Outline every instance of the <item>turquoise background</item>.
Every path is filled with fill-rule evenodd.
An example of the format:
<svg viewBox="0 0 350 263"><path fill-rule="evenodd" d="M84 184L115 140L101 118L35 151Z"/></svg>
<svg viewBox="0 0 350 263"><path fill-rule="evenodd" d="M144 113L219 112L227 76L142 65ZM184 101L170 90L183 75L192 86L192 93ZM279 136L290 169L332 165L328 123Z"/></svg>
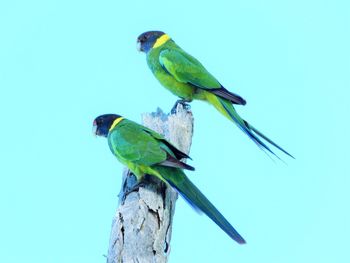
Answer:
<svg viewBox="0 0 350 263"><path fill-rule="evenodd" d="M191 103L195 121L195 131L191 153L196 171L187 173L190 177L247 240L248 245L238 246L206 217L197 215L181 198L177 203L173 232L170 262L258 262L263 263L326 262L350 262L350 221L349 116L350 59L349 0L306 0L275 1L271 0L215 1L208 3L201 1L15 1L0 3L0 229L0 262L9 263L25 262L36 263L105 262L112 217L116 209L123 168L111 154L104 139L95 139L91 133L93 118L102 113L118 113L136 121L140 120L140 113L154 111L158 106L168 112L177 98L160 86L146 66L145 55L136 51L136 38L143 31L156 29L165 31L182 47L201 61L228 89L243 96L248 102L245 107L236 107L241 115L293 154L296 161L281 155L287 164L272 161L263 153L237 128L203 101Z"/></svg>

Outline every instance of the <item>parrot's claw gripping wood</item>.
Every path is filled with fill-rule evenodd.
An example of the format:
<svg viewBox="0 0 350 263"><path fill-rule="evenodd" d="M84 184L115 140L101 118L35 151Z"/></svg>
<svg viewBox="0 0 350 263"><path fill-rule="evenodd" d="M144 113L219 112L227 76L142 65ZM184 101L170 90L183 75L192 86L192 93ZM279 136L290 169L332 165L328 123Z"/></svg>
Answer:
<svg viewBox="0 0 350 263"><path fill-rule="evenodd" d="M191 110L191 106L188 104L190 101L183 99L179 99L181 100L177 100L171 110L171 114L176 114L177 110L177 108L179 104L183 106L181 107L187 111L190 111Z"/></svg>
<svg viewBox="0 0 350 263"><path fill-rule="evenodd" d="M160 183L159 180L156 180L151 176L147 174L144 175L140 181L137 180L135 175L129 170L127 171L127 175L128 177L132 177L136 180L127 181L126 179L123 185L122 190L120 193L119 197L122 203L123 202L124 202L127 196L133 192L138 192L140 188L144 188L148 185L153 184L158 184Z"/></svg>

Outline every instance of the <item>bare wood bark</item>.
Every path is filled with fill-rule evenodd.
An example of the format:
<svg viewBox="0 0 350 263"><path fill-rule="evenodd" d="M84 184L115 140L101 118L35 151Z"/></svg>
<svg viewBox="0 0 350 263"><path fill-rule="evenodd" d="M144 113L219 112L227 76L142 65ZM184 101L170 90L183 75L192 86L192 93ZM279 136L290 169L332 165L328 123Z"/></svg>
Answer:
<svg viewBox="0 0 350 263"><path fill-rule="evenodd" d="M145 184L135 189L136 177L128 170L124 170L122 187L119 197L119 206L113 220L107 259L107 263L151 263L162 263L167 262L170 251L170 244L172 228L172 222L177 198L177 194L172 188L168 187L157 179L150 176ZM163 135L178 148L188 154L191 145L193 129L193 120L192 113L184 108L179 103L175 114L166 115L159 109L154 113L147 113L142 116L143 124Z"/></svg>

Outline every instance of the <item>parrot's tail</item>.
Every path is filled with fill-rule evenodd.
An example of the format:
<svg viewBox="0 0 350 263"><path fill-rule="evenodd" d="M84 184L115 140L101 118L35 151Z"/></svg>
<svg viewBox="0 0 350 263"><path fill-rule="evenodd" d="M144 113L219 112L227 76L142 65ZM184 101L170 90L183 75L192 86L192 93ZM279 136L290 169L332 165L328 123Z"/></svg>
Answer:
<svg viewBox="0 0 350 263"><path fill-rule="evenodd" d="M216 96L208 95L207 98L209 102L215 106L215 108L232 121L251 139L259 146L259 148L272 154L280 159L260 138L264 139L266 141L287 155L294 159L296 159L285 150L270 139L255 128L246 121L239 116L230 102L224 99L220 98Z"/></svg>
<svg viewBox="0 0 350 263"><path fill-rule="evenodd" d="M181 195L196 211L205 213L212 220L226 233L234 240L240 244L245 244L246 242L234 228L216 208L201 192L187 177L184 172L180 169L176 168L171 168L162 166L158 166L153 168L159 174L156 176L161 176L162 180L164 180L177 190Z"/></svg>

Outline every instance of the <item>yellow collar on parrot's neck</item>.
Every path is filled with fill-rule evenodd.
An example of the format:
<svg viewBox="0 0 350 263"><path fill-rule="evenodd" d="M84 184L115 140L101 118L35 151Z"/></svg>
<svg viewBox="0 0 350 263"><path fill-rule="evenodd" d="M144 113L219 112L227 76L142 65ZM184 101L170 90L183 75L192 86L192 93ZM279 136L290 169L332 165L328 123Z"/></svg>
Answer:
<svg viewBox="0 0 350 263"><path fill-rule="evenodd" d="M153 46L153 48L155 48L159 47L168 41L170 38L167 34L163 34L165 35L160 36L156 41Z"/></svg>
<svg viewBox="0 0 350 263"><path fill-rule="evenodd" d="M112 124L109 130L109 132L115 128L118 124L119 123L125 118L122 117L118 117L120 118L115 119Z"/></svg>

